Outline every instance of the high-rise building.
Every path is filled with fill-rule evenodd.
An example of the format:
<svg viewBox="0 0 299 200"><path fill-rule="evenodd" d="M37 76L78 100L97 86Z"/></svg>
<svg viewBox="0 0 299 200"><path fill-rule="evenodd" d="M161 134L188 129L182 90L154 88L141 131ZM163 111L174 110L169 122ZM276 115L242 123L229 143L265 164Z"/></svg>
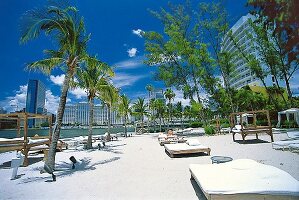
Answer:
<svg viewBox="0 0 299 200"><path fill-rule="evenodd" d="M150 99L161 99L165 104L166 100L166 98L165 100L163 89L157 89L159 88L155 89L153 90L155 91L150 92Z"/></svg>
<svg viewBox="0 0 299 200"><path fill-rule="evenodd" d="M30 80L29 79L27 88L26 107L26 112L31 113L42 114L44 113L45 105L45 97L46 89L43 83L39 80ZM28 125L29 127L33 127L37 125L36 122L36 120L31 119L29 120L28 121Z"/></svg>
<svg viewBox="0 0 299 200"><path fill-rule="evenodd" d="M256 49L252 44L253 42L247 33L254 33L253 29L250 24L250 20L254 21L255 17L248 13L246 16L242 16L232 27L230 30L237 43L244 48L245 54L249 54L253 55L257 58L259 58L258 53ZM236 56L232 62L236 67L230 78L229 76L229 81L230 87L234 88L239 89L247 85L262 86L262 82L258 79L250 69L246 61L243 57L238 57ZM239 51L238 49L231 40L227 33L222 41L221 50L226 51L232 53L236 53ZM269 86L274 84L272 77L270 75L266 77L265 82ZM266 66L261 66L264 67Z"/></svg>
<svg viewBox="0 0 299 200"><path fill-rule="evenodd" d="M66 105L65 109L62 123L65 124L72 124L89 125L89 104L86 102L82 102L72 105ZM95 123L99 125L107 125L108 123L108 110L107 106L99 105L94 105L94 123ZM117 111L112 110L111 113L111 124L123 124L123 118L119 117Z"/></svg>

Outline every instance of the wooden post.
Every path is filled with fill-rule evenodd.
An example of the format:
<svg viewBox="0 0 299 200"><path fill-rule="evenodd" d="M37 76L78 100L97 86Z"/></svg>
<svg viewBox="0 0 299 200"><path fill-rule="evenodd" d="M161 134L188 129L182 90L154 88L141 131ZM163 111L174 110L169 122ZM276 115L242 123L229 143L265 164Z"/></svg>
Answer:
<svg viewBox="0 0 299 200"><path fill-rule="evenodd" d="M254 112L253 117L253 122L255 129L257 127L256 120L256 114Z"/></svg>
<svg viewBox="0 0 299 200"><path fill-rule="evenodd" d="M27 149L28 147L27 148L28 140L28 120L27 113L24 113L24 143L23 152L25 156L24 160L24 164L22 165L27 166L28 166L29 162L28 161L28 155L29 149Z"/></svg>
<svg viewBox="0 0 299 200"><path fill-rule="evenodd" d="M271 138L271 142L275 142L274 141L272 130L272 127L270 117L269 110L266 110L267 118L268 122L269 132Z"/></svg>
<svg viewBox="0 0 299 200"><path fill-rule="evenodd" d="M20 137L20 119L18 116L17 123L17 137Z"/></svg>
<svg viewBox="0 0 299 200"><path fill-rule="evenodd" d="M242 113L238 114L240 115L240 122L241 128L241 132L243 143L245 142L245 137L247 136L245 136L243 124Z"/></svg>

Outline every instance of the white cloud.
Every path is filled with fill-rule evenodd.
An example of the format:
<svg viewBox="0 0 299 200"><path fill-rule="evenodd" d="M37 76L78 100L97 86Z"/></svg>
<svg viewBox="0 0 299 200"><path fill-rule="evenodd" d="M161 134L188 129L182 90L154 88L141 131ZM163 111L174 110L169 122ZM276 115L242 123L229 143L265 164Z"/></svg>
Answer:
<svg viewBox="0 0 299 200"><path fill-rule="evenodd" d="M137 35L137 36L142 38L142 34L145 32L140 29L136 29L138 30L132 30L132 33L136 35Z"/></svg>
<svg viewBox="0 0 299 200"><path fill-rule="evenodd" d="M69 93L70 93L76 97L74 98L81 99L82 97L86 97L87 93L86 95L86 90L79 88L75 88L73 89L69 89ZM63 83L65 76L66 75L62 74L60 75L55 76L51 75L50 78L50 80L55 84L61 86L63 85ZM74 81L77 82L77 80L78 79L74 78Z"/></svg>
<svg viewBox="0 0 299 200"><path fill-rule="evenodd" d="M45 108L46 108L48 112L57 114L57 110L59 105L59 97L54 95L53 94L50 90L46 90L46 95Z"/></svg>
<svg viewBox="0 0 299 200"><path fill-rule="evenodd" d="M172 89L176 96L174 97L173 102L173 103L177 103L177 102L181 101L183 106L189 105L190 100L188 99L184 99L183 96L183 92L176 89Z"/></svg>
<svg viewBox="0 0 299 200"><path fill-rule="evenodd" d="M127 52L129 57L135 57L137 52L137 48L130 48L132 49L128 49Z"/></svg>
<svg viewBox="0 0 299 200"><path fill-rule="evenodd" d="M62 75L53 76L55 75L50 75L50 80L55 84L61 86L63 85L63 83L65 76L64 74L60 74Z"/></svg>
<svg viewBox="0 0 299 200"><path fill-rule="evenodd" d="M116 73L115 77L112 78L112 81L114 85L115 86L119 88L126 86L130 86L132 85L139 80L146 77L148 75L136 75L125 73Z"/></svg>
<svg viewBox="0 0 299 200"><path fill-rule="evenodd" d="M76 89L71 89L70 92L71 94L76 95L74 96L78 99L82 99L80 98L85 97L87 96L86 90L79 88L74 88Z"/></svg>
<svg viewBox="0 0 299 200"><path fill-rule="evenodd" d="M133 69L137 68L141 66L143 66L143 62L142 57L134 57L136 58L132 58L127 60L121 61L117 63L116 63L112 65L118 68Z"/></svg>
<svg viewBox="0 0 299 200"><path fill-rule="evenodd" d="M179 90L175 89L172 89L173 91L176 95L173 100L172 102L175 103L179 102L180 101L181 101L183 106L190 105L190 99L184 99L183 94L183 92ZM207 101L208 97L207 93L203 92L200 92L199 95L201 99L206 99ZM194 94L193 96L194 100L197 100L197 96Z"/></svg>
<svg viewBox="0 0 299 200"><path fill-rule="evenodd" d="M9 112L13 112L17 110L20 110L26 107L26 103L27 89L27 85L21 85L19 88L19 90L15 91L15 95L13 96L6 97L6 99L0 102L0 106L4 108L3 109Z"/></svg>

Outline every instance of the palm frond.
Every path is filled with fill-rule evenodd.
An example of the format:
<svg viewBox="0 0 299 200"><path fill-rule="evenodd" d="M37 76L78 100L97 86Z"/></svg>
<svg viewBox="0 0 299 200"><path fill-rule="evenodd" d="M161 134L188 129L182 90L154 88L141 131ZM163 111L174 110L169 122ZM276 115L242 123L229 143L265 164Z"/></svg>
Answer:
<svg viewBox="0 0 299 200"><path fill-rule="evenodd" d="M50 74L52 69L61 65L65 62L64 61L62 58L56 57L51 57L53 58L49 58L33 62L33 63L28 64L26 68L29 70L38 70L46 74Z"/></svg>

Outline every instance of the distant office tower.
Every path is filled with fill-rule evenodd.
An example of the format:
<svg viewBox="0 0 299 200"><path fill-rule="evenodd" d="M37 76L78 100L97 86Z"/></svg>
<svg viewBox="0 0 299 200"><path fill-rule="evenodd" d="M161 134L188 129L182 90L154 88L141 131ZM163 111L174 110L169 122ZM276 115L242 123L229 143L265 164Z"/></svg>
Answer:
<svg viewBox="0 0 299 200"><path fill-rule="evenodd" d="M26 112L31 113L39 114L43 114L44 113L45 105L45 95L46 89L44 85L41 81L37 80L30 80L29 79L27 88L26 107ZM36 122L37 121L32 119L28 121L28 125L29 127L33 127L37 125Z"/></svg>
<svg viewBox="0 0 299 200"><path fill-rule="evenodd" d="M150 99L162 99L162 100L165 104L166 100L166 98L165 100L163 89L153 89L155 90L151 92L150 95Z"/></svg>
<svg viewBox="0 0 299 200"><path fill-rule="evenodd" d="M86 102L81 102L74 105L66 105L62 123L65 124L72 124L89 125L90 121L89 120L89 104ZM93 123L95 123L98 125L107 125L108 123L108 110L107 106L99 105L95 105L94 108L94 119ZM117 111L112 111L111 114L111 124L123 124L123 119L117 116L118 115Z"/></svg>
<svg viewBox="0 0 299 200"><path fill-rule="evenodd" d="M245 59L241 56L242 57L235 57L232 63L234 63L236 68L231 77L229 77L229 81L230 87L238 89L242 88L244 86L249 85L258 86L262 86L262 82L258 79L250 69ZM253 55L258 58L258 53L256 49L251 45L252 41L248 35L248 33L253 33L253 29L250 25L249 20L254 20L255 18L252 14L247 14L246 16L242 16L233 26L231 29L233 37L235 38L238 44L244 48L245 54L249 54ZM221 47L221 51L226 51L231 53L235 53L240 52L230 39L227 33L223 39ZM273 85L274 83L272 78L269 74L265 81L268 86Z"/></svg>

